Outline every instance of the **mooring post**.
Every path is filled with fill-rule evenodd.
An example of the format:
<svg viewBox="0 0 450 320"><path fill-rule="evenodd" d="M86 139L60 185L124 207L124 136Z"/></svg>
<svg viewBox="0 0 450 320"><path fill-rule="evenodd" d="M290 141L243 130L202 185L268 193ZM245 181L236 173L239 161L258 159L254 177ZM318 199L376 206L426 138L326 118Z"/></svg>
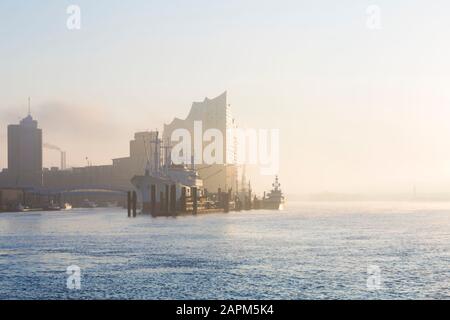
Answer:
<svg viewBox="0 0 450 320"><path fill-rule="evenodd" d="M198 205L197 200L197 187L193 187L192 186L191 191L193 202L193 214L197 214Z"/></svg>
<svg viewBox="0 0 450 320"><path fill-rule="evenodd" d="M171 213L175 214L176 212L176 185L174 184L171 185L170 194L170 209Z"/></svg>
<svg viewBox="0 0 450 320"><path fill-rule="evenodd" d="M137 195L136 191L133 191L132 194L132 203L133 217L136 217L137 215Z"/></svg>
<svg viewBox="0 0 450 320"><path fill-rule="evenodd" d="M221 194L221 188L218 188L217 198L218 204L219 202L219 207L223 208L223 206Z"/></svg>
<svg viewBox="0 0 450 320"><path fill-rule="evenodd" d="M164 199L165 201L164 205L165 213L168 214L169 212L169 186L167 183L165 186L165 195Z"/></svg>
<svg viewBox="0 0 450 320"><path fill-rule="evenodd" d="M181 212L186 212L186 189L187 188L183 187L181 189L180 207L180 209Z"/></svg>
<svg viewBox="0 0 450 320"><path fill-rule="evenodd" d="M223 196L224 200L224 212L227 213L229 212L229 199L230 201L229 196L230 194L229 193L225 193Z"/></svg>
<svg viewBox="0 0 450 320"><path fill-rule="evenodd" d="M131 217L131 191L128 191L127 194L127 205L128 213L128 217Z"/></svg>
<svg viewBox="0 0 450 320"><path fill-rule="evenodd" d="M160 191L160 196L159 207L159 211L160 213L164 212L164 195L163 191Z"/></svg>
<svg viewBox="0 0 450 320"><path fill-rule="evenodd" d="M156 200L156 187L155 185L151 185L151 214L155 214Z"/></svg>

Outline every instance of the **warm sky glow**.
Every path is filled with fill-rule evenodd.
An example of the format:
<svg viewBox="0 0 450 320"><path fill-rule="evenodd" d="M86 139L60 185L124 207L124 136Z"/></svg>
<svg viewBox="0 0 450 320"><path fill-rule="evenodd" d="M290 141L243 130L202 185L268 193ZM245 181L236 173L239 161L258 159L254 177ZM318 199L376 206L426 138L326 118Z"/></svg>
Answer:
<svg viewBox="0 0 450 320"><path fill-rule="evenodd" d="M175 116L186 117L192 102L215 96L226 90L238 123L244 127L279 128L281 132L281 181L288 193L332 191L341 192L410 192L414 184L423 192L450 192L450 89L449 1L388 1L333 0L299 1L111 1L76 1L82 11L82 27L79 32L66 29L66 7L74 1L16 1L2 0L0 5L0 167L6 167L6 125L25 115L28 95L33 99L33 114L44 130L44 140L67 150L68 165L83 166L87 155L95 165L109 163L111 158L127 155L129 141L135 131L160 128ZM382 30L374 31L366 27L366 7L375 3L381 8ZM58 156L50 151L44 151L45 166L58 165Z"/></svg>

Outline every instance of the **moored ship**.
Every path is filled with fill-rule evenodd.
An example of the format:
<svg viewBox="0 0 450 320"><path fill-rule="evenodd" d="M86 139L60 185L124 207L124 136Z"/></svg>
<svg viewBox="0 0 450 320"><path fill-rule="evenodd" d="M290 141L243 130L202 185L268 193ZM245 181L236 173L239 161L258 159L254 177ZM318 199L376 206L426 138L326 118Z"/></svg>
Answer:
<svg viewBox="0 0 450 320"><path fill-rule="evenodd" d="M262 208L264 209L277 210L283 209L283 207L285 200L284 196L280 188L281 184L279 183L278 176L276 176L275 180L276 181L272 184L273 188L262 200Z"/></svg>

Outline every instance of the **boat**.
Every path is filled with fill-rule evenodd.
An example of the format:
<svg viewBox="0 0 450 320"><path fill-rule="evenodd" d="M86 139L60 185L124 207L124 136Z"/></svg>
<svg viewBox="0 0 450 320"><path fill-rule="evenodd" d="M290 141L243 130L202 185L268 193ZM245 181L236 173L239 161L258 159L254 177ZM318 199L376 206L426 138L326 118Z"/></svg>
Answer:
<svg viewBox="0 0 450 320"><path fill-rule="evenodd" d="M51 200L48 206L44 208L44 211L60 211L61 209L61 207L52 201Z"/></svg>
<svg viewBox="0 0 450 320"><path fill-rule="evenodd" d="M99 206L96 203L87 199L84 199L80 206L82 208L96 208Z"/></svg>
<svg viewBox="0 0 450 320"><path fill-rule="evenodd" d="M154 216L164 216L173 214L176 212L169 212L169 201L176 201L172 205L176 206L176 202L183 197L191 197L191 188L196 187L198 197L204 195L203 182L194 168L183 165L168 165L156 171L152 172L148 162L144 175L138 175L133 177L131 181L135 188L138 192L142 201L142 214L151 214ZM152 209L151 191L154 187L154 206ZM172 194L171 198L166 198L168 193Z"/></svg>
<svg viewBox="0 0 450 320"><path fill-rule="evenodd" d="M273 188L262 200L262 209L278 210L283 209L283 207L285 200L284 196L280 188L281 184L279 183L278 176L275 177L275 182L272 184Z"/></svg>
<svg viewBox="0 0 450 320"><path fill-rule="evenodd" d="M70 210L72 209L72 205L69 203L64 203L62 207L62 210Z"/></svg>
<svg viewBox="0 0 450 320"><path fill-rule="evenodd" d="M15 207L16 208L12 211L17 212L26 212L30 211L30 208L27 206L25 206L20 203Z"/></svg>

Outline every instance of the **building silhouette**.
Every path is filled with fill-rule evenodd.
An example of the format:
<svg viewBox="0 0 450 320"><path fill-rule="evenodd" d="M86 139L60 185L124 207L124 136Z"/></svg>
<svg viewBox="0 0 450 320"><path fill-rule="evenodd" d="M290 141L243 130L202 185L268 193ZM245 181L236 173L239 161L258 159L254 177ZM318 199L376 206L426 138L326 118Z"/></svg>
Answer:
<svg viewBox="0 0 450 320"><path fill-rule="evenodd" d="M71 189L81 187L103 187L107 188L128 190L132 189L131 178L136 175L143 174L149 160L152 166L156 162L154 148L154 142L157 138L157 132L153 131L135 133L134 139L130 141L130 154L126 157L112 159L112 164L104 165L90 165L83 167L75 167L64 170L59 170L58 168L44 169L43 175L44 187L51 189Z"/></svg>
<svg viewBox="0 0 450 320"><path fill-rule="evenodd" d="M205 98L204 102L194 102L187 118L183 120L176 118L169 124L164 126L164 131L161 137L157 131L138 132L130 142L130 151L129 156L112 159L112 164L80 167L65 168L65 152L61 157L61 170L56 167L48 169L43 167L42 157L43 153L42 130L38 128L38 124L30 114L17 124L8 125L8 168L0 173L0 187L27 188L32 188L44 190L66 190L88 188L107 188L115 190L129 190L133 188L131 181L132 176L143 175L147 167L153 172L168 169L163 167L171 164L170 153L170 143L171 133L178 128L183 128L189 130L194 135L193 129L195 121L201 121L204 131L211 128L220 130L224 136L223 150L224 160L235 159L236 141L227 141L227 129L234 128L235 124L230 112L227 102L227 92L213 99ZM213 165L201 164L195 166L205 187L212 192L216 192L220 188L224 191L237 186L238 169L235 163L218 163Z"/></svg>
<svg viewBox="0 0 450 320"><path fill-rule="evenodd" d="M34 188L42 186L42 150L43 146L42 141L42 130L38 128L38 124L29 113L28 116L21 120L19 124L14 124L8 125L8 167L7 174L9 185L13 187L26 188Z"/></svg>
<svg viewBox="0 0 450 320"><path fill-rule="evenodd" d="M201 102L194 102L188 115L184 120L176 118L169 124L164 124L163 141L170 141L173 132L178 129L185 129L189 131L192 137L194 137L194 121L201 121L203 131L210 129L217 129L222 133L224 140L223 147L224 163L209 165L204 163L196 165L197 169L206 189L216 192L220 187L223 191L236 186L238 170L236 165L232 163L226 163L226 159L235 159L236 146L235 141L228 141L227 130L235 128L235 122L231 114L230 107L227 102L227 92L224 93L213 99L206 98ZM194 154L194 145L192 142L192 154ZM203 143L204 149L207 143Z"/></svg>

